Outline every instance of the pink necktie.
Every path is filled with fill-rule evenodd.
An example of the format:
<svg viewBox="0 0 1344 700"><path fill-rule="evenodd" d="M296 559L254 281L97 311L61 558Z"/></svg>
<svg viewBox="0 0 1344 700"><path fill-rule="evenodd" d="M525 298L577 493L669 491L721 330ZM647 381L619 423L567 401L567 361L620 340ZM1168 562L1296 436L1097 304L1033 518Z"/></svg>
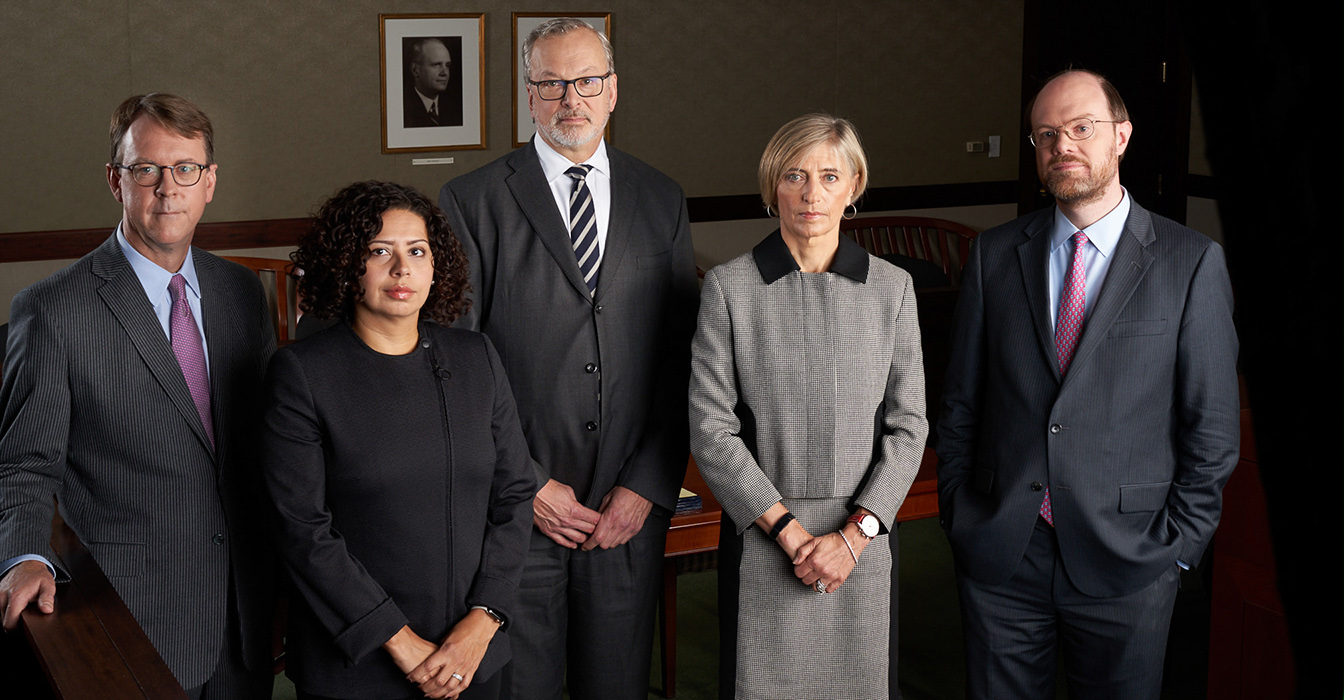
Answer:
<svg viewBox="0 0 1344 700"><path fill-rule="evenodd" d="M201 338L185 294L185 278L179 274L172 277L169 288L172 299L170 330L171 345L213 450L215 445L208 377Z"/></svg>
<svg viewBox="0 0 1344 700"><path fill-rule="evenodd" d="M1074 248L1071 265L1061 294L1060 307L1056 331L1056 344L1061 378L1066 374L1074 353L1082 328L1086 296L1085 290L1086 272L1084 267L1083 252L1088 240L1084 232L1078 231L1072 237ZM1048 487L1039 514L1053 526L1053 521Z"/></svg>

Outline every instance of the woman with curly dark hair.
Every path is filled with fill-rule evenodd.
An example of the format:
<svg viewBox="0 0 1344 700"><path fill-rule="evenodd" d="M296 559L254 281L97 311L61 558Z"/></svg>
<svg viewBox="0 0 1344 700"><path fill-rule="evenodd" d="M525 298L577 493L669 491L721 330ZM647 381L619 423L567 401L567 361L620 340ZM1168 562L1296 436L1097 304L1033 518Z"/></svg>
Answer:
<svg viewBox="0 0 1344 700"><path fill-rule="evenodd" d="M362 182L347 186L323 204L292 258L303 273L298 282L305 312L339 321L336 325L276 352L270 365L262 442L265 480L278 512L277 545L296 588L288 628L287 670L302 698L498 697L498 670L509 658L507 627L528 541L535 484L510 388L495 350L483 334L445 327L466 308L467 263L441 211L418 191L389 182Z"/></svg>

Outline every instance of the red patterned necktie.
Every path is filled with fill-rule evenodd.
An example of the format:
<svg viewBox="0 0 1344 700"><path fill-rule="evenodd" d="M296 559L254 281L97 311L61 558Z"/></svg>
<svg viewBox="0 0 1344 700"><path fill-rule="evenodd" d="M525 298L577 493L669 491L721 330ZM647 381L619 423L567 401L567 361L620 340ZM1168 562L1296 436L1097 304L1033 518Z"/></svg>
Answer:
<svg viewBox="0 0 1344 700"><path fill-rule="evenodd" d="M1072 359L1082 329L1086 298L1085 286L1086 276L1083 253L1088 241L1085 233L1078 231L1072 237L1074 248L1071 265L1061 293L1060 306L1055 337L1061 378L1066 374ZM1039 512L1044 519L1053 526L1053 520L1048 487Z"/></svg>
<svg viewBox="0 0 1344 700"><path fill-rule="evenodd" d="M208 376L206 368L203 346L200 335L185 294L185 278L179 274L172 277L169 288L172 299L170 330L171 345L212 448L215 446Z"/></svg>

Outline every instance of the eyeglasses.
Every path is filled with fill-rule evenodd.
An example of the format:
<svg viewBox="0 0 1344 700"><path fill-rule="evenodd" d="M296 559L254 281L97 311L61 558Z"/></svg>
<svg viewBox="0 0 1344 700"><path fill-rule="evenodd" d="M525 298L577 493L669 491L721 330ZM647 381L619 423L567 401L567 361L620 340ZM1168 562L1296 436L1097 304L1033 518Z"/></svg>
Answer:
<svg viewBox="0 0 1344 700"><path fill-rule="evenodd" d="M606 74L599 76L592 76L576 78L571 80L547 80L537 81L527 80L528 84L536 88L537 94L542 100L555 101L563 98L569 85L573 85L576 94L582 97L596 97L603 92L605 80L613 74L610 70Z"/></svg>
<svg viewBox="0 0 1344 700"><path fill-rule="evenodd" d="M134 182L138 185L146 187L153 187L159 185L162 180L164 171L171 171L173 180L176 184L183 187L193 186L199 182L203 172L208 166L189 162L172 165L159 165L151 163L137 163L130 165L113 164L113 167L129 171Z"/></svg>
<svg viewBox="0 0 1344 700"><path fill-rule="evenodd" d="M1077 118L1060 127L1041 127L1028 134L1029 140L1036 149L1050 148L1054 145L1060 134L1067 135L1072 141L1084 141L1093 137L1095 130L1095 124L1102 123L1118 124L1123 122L1116 120L1095 120L1087 118Z"/></svg>

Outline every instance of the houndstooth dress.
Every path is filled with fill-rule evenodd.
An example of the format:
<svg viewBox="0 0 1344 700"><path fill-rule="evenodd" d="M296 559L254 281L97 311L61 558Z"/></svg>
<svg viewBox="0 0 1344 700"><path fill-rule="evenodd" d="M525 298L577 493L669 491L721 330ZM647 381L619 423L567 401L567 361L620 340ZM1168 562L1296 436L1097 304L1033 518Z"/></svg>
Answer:
<svg viewBox="0 0 1344 700"><path fill-rule="evenodd" d="M913 287L908 273L872 257L844 236L828 273L801 273L777 230L751 252L711 270L706 276L693 352L690 397L691 449L703 475L742 536L736 670L736 697L750 700L786 698L874 700L887 697L888 618L892 563L885 533L868 546L844 586L834 594L819 595L799 581L782 549L752 522L779 500L816 536L839 530L856 506L871 510L889 530L917 471L926 435L923 369Z"/></svg>

